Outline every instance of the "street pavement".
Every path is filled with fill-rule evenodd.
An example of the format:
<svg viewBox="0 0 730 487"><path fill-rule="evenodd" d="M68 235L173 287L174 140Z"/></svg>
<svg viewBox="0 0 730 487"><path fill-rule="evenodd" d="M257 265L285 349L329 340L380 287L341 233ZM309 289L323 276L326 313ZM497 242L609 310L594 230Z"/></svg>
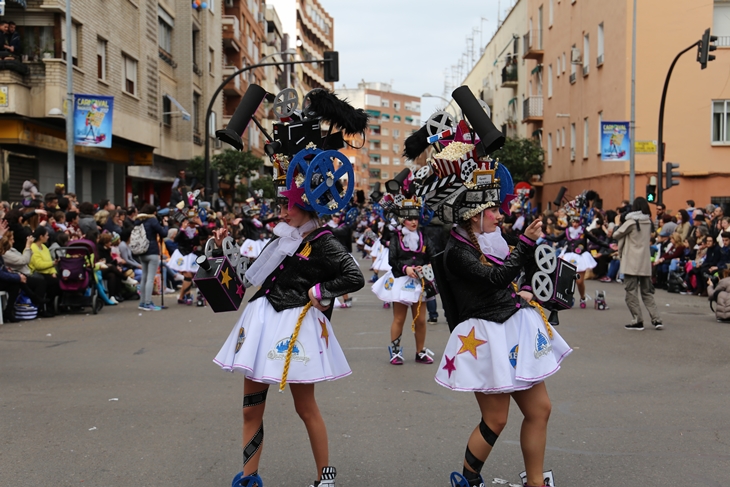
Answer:
<svg viewBox="0 0 730 487"><path fill-rule="evenodd" d="M106 308L97 316L81 314L0 326L0 487L17 487L42 485L103 487L162 486L227 487L242 465L241 432L242 375L223 372L211 362L241 313L214 314L209 308L178 306L169 295L170 308L157 312L139 312L136 301ZM589 293L605 288L610 310L576 309L561 312L558 330L574 349L559 373L546 381L553 404L545 466L554 472L557 486L727 486L730 461L730 324L716 322L705 298L657 292L656 297L666 330L626 331L623 326L629 319L621 285L588 282ZM354 308L334 311L333 326L354 373L350 377L317 386L317 398L328 427L331 463L338 469L337 485L348 487L391 486L447 486L450 472L460 470L467 438L480 419L473 394L451 392L432 380L449 334L444 319L428 328L427 346L437 354L433 366L414 363L415 345L408 331L404 335L406 365L389 366L387 352L392 311L384 309L367 287L355 295ZM267 400L264 449L260 470L266 486L308 486L316 476L305 428L294 411L290 393L278 394L273 386ZM513 402L509 421L482 471L488 486L496 478L516 483L523 468L519 442L520 413Z"/></svg>

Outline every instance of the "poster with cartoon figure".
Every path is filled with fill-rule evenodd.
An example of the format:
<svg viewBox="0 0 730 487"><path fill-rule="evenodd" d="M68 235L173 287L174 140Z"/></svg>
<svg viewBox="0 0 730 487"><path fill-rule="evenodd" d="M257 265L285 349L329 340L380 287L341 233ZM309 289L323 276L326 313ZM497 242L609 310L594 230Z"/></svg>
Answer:
<svg viewBox="0 0 730 487"><path fill-rule="evenodd" d="M601 160L606 161L630 161L630 142L629 122L604 122L601 122Z"/></svg>
<svg viewBox="0 0 730 487"><path fill-rule="evenodd" d="M113 97L109 96L83 95L74 95L74 136L75 144L93 147L106 148L111 148L112 139Z"/></svg>

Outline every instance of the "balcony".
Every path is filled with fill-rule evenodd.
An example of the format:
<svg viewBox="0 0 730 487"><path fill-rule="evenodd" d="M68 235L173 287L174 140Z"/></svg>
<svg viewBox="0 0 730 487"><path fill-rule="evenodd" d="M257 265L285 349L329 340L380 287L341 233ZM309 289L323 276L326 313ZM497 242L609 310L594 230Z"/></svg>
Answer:
<svg viewBox="0 0 730 487"><path fill-rule="evenodd" d="M485 87L480 93L480 99L486 103L487 105L492 106L493 104L494 95L494 91L493 89L489 87Z"/></svg>
<svg viewBox="0 0 730 487"><path fill-rule="evenodd" d="M575 84L576 80L576 73L571 73L569 78L570 84Z"/></svg>
<svg viewBox="0 0 730 487"><path fill-rule="evenodd" d="M543 97L539 96L535 96L527 98L523 102L523 117L522 119L523 123L528 122L542 122L543 118Z"/></svg>
<svg viewBox="0 0 730 487"><path fill-rule="evenodd" d="M243 91L241 85L241 76L239 75L229 82L225 86L223 91L226 96L243 96ZM222 75L223 79L226 79L239 69L235 66L224 66L222 71Z"/></svg>
<svg viewBox="0 0 730 487"><path fill-rule="evenodd" d="M222 27L223 45L225 49L232 49L239 53L241 49L241 35L239 21L236 16L223 15L222 18Z"/></svg>
<svg viewBox="0 0 730 487"><path fill-rule="evenodd" d="M544 53L542 39L542 30L538 28L529 32L523 36L523 59L534 59L540 61L542 60Z"/></svg>
<svg viewBox="0 0 730 487"><path fill-rule="evenodd" d="M502 69L502 80L501 87L509 87L516 88L518 85L518 75L517 66L514 64L509 64Z"/></svg>

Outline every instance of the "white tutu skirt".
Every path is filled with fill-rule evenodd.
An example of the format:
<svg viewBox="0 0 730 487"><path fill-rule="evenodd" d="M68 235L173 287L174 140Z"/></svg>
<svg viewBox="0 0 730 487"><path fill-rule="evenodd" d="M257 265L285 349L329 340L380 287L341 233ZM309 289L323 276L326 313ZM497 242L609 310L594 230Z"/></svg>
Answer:
<svg viewBox="0 0 730 487"><path fill-rule="evenodd" d="M376 272L385 271L390 271L391 267L389 264L389 248L384 246L383 245L371 268Z"/></svg>
<svg viewBox="0 0 730 487"><path fill-rule="evenodd" d="M197 255L191 253L185 256L178 250L174 250L176 251L171 255L168 265L168 267L178 272L190 272L194 273L198 271L198 266L196 262Z"/></svg>
<svg viewBox="0 0 730 487"><path fill-rule="evenodd" d="M395 278L391 270L384 275L373 284L371 289L380 300L386 302L397 302L408 305L414 304L418 302L422 291L420 280L404 276Z"/></svg>
<svg viewBox="0 0 730 487"><path fill-rule="evenodd" d="M571 263L577 267L577 272L583 272L589 269L594 269L597 265L597 263L590 253L591 252L583 252L579 254L571 252L564 252L560 257L565 260Z"/></svg>
<svg viewBox="0 0 730 487"><path fill-rule="evenodd" d="M265 244L264 240L257 240L247 239L240 245L240 252L242 256L254 259L258 257Z"/></svg>
<svg viewBox="0 0 730 487"><path fill-rule="evenodd" d="M249 303L214 360L223 370L243 372L247 378L260 383L278 384L281 380L289 341L303 307L276 312L264 296ZM314 308L310 308L303 321L294 347L287 379L288 383L313 383L342 378L352 373L343 352L334 334L331 324L324 314Z"/></svg>
<svg viewBox="0 0 730 487"><path fill-rule="evenodd" d="M552 339L538 311L532 308L523 308L502 324L478 319L470 319L459 324L451 334L435 378L437 383L451 390L490 393L507 393L528 389L558 371L562 360L573 351L552 326Z"/></svg>

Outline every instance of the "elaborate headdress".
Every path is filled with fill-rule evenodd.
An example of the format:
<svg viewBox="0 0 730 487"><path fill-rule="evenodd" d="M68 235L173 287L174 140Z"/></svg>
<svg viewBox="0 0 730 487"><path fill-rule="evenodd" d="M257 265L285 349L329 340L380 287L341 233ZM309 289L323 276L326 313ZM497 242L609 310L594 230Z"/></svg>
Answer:
<svg viewBox="0 0 730 487"><path fill-rule="evenodd" d="M363 133L367 127L368 115L361 109L356 109L327 90L317 89L311 91L304 97L303 108L299 111L299 96L295 89L288 88L273 96L257 85L251 84L248 89L227 128L216 132L216 137L242 150L241 135L264 99L268 98L273 101L273 110L281 122L274 124L273 136L265 134L270 142L265 145L265 152L273 161L278 200L322 215L331 214L344 208L352 197L355 185L353 168L347 157L338 150L345 146L343 133L352 134ZM329 126L326 135L322 136L323 122Z"/></svg>
<svg viewBox="0 0 730 487"><path fill-rule="evenodd" d="M430 144L434 144L437 151L429 163L433 174L428 174L425 169L423 186L415 193L423 197L425 204L435 211L442 221L452 223L466 220L488 208L500 207L504 213L509 213L511 201L515 198L513 181L509 170L503 165L489 157L492 152L500 148L504 142L504 137L494 124L468 87L462 86L451 94L472 125L463 120L456 124L447 112L437 112L427 121L426 126L414 134L406 141L404 155L414 160Z"/></svg>

